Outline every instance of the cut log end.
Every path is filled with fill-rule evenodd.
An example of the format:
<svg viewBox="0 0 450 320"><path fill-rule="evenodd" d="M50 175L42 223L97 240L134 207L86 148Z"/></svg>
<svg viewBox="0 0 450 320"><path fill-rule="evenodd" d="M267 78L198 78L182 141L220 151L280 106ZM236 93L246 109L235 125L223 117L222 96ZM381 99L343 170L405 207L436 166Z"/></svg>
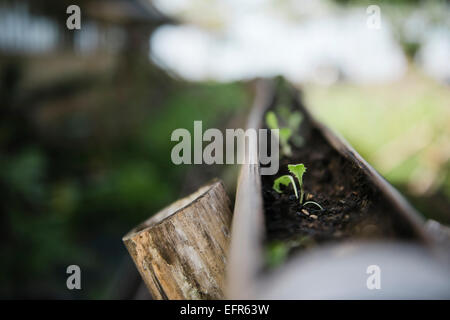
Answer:
<svg viewBox="0 0 450 320"><path fill-rule="evenodd" d="M214 181L187 197L177 201L161 211L124 236L123 240L150 292L155 299L222 299L225 277L226 255L228 250L231 220L231 204L221 181Z"/></svg>

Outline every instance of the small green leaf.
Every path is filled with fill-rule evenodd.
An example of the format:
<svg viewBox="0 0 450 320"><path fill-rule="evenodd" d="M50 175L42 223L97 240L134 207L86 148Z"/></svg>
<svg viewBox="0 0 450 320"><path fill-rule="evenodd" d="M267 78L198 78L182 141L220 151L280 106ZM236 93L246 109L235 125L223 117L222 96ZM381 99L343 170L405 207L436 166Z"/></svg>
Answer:
<svg viewBox="0 0 450 320"><path fill-rule="evenodd" d="M282 128L279 130L280 138L280 143L283 144L287 144L289 139L290 138L292 134L292 130L288 128Z"/></svg>
<svg viewBox="0 0 450 320"><path fill-rule="evenodd" d="M266 113L266 123L269 129L279 129L278 122L277 118L274 112L270 111Z"/></svg>
<svg viewBox="0 0 450 320"><path fill-rule="evenodd" d="M276 114L272 111L270 111L266 113L266 123L268 128L272 130L276 129L280 129L278 135L282 153L286 156L290 157L292 154L291 148L289 144L289 140L292 135L292 129L286 127L284 128L279 128L279 125L278 120Z"/></svg>
<svg viewBox="0 0 450 320"><path fill-rule="evenodd" d="M289 175L283 175L275 180L273 185L273 189L277 192L282 194L282 190L280 189L280 185L289 186L289 184L292 184L296 197L298 198L298 194L294 179Z"/></svg>
<svg viewBox="0 0 450 320"><path fill-rule="evenodd" d="M266 262L269 267L273 268L282 264L286 259L288 255L289 251L289 247L284 243L280 241L274 241L270 243L269 243L266 248Z"/></svg>
<svg viewBox="0 0 450 320"><path fill-rule="evenodd" d="M303 175L306 171L306 166L305 168L304 164L290 165L289 163L288 168L289 172L291 172L298 180L301 187L302 185L302 179Z"/></svg>
<svg viewBox="0 0 450 320"><path fill-rule="evenodd" d="M286 106L282 105L277 108L279 116L280 116L282 124L286 124L288 128L290 128L294 133L298 130L301 123L303 119L303 115L298 111L295 111L291 112L291 110Z"/></svg>
<svg viewBox="0 0 450 320"><path fill-rule="evenodd" d="M303 201L303 193L304 195L303 186L303 181L302 179L303 175L306 171L306 167L302 164L298 164L294 165L288 165L288 168L289 172L293 174L297 179L299 183L300 189L300 203L304 202Z"/></svg>
<svg viewBox="0 0 450 320"><path fill-rule="evenodd" d="M290 148L289 142L288 142L292 134L292 133L291 129L287 128L281 128L279 131L280 143L282 150L283 154L289 157L292 155L291 146Z"/></svg>

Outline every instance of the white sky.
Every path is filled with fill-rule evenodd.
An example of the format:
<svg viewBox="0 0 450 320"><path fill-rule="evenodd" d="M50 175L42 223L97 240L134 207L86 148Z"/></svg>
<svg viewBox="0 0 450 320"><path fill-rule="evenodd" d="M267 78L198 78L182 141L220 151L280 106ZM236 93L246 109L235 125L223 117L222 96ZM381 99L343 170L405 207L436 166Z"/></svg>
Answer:
<svg viewBox="0 0 450 320"><path fill-rule="evenodd" d="M217 27L197 13L193 15L189 9L192 2L188 0L156 1L166 13L177 14L190 23L178 26L164 26L157 30L152 39L152 56L157 60L180 76L190 80L209 80L230 81L262 76L283 75L296 82L313 81L332 82L342 73L348 81L363 82L379 82L392 81L402 76L406 69L406 60L399 46L393 38L388 23L382 19L381 30L368 29L366 22L368 17L364 7L344 11L328 6L322 1L299 1L286 12L273 6L271 0L250 0L244 1L228 0L217 6L213 5L207 7L200 5L198 10L204 10L204 16L210 14L218 20ZM214 26L205 29L205 24Z"/></svg>

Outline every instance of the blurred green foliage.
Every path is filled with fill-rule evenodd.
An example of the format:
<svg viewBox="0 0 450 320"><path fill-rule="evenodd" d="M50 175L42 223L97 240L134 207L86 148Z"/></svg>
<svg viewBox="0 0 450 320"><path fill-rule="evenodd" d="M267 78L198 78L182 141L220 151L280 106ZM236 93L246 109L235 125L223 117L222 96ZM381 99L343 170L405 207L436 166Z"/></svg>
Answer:
<svg viewBox="0 0 450 320"><path fill-rule="evenodd" d="M448 157L450 130L449 122L450 116L448 104L450 93L446 85L438 83L411 66L407 75L400 81L392 83L368 86L342 83L329 87L308 86L305 91L306 102L320 119L345 137L360 154L391 183L404 192L426 217L435 219L444 223L450 223L449 209L450 205L449 171L450 165Z"/></svg>
<svg viewBox="0 0 450 320"><path fill-rule="evenodd" d="M128 73L114 69L89 80L89 85L77 85L72 82L78 75L66 75L49 83L41 83L40 87L21 90L23 61L4 60L0 67L2 79L0 93L3 103L0 110L0 191L1 197L0 296L10 298L108 298L107 289L121 259L127 255L120 238L132 228L178 197L187 167L172 165L169 152L175 143L170 141L171 132L178 127L193 130L193 120L203 120L205 128L222 124L241 108L249 105L247 93L241 84L189 84L174 80L158 70L147 61ZM82 292L72 292L65 288L66 266L76 264L82 268ZM65 80L71 82L62 93L57 90ZM44 86L46 94L39 94Z"/></svg>
<svg viewBox="0 0 450 320"><path fill-rule="evenodd" d="M274 241L266 245L265 261L266 265L270 268L274 268L282 264L287 258L289 252L289 248L284 242L280 241Z"/></svg>

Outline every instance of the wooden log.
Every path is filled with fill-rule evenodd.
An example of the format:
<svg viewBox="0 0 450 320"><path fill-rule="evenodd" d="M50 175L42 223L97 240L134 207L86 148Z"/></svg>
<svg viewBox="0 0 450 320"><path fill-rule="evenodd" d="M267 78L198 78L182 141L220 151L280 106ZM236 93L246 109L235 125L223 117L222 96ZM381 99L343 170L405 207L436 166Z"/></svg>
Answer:
<svg viewBox="0 0 450 320"><path fill-rule="evenodd" d="M123 237L124 242L142 277L154 299L219 299L223 298L226 258L229 243L231 218L231 204L221 181L214 181L187 197L177 201L161 211Z"/></svg>

